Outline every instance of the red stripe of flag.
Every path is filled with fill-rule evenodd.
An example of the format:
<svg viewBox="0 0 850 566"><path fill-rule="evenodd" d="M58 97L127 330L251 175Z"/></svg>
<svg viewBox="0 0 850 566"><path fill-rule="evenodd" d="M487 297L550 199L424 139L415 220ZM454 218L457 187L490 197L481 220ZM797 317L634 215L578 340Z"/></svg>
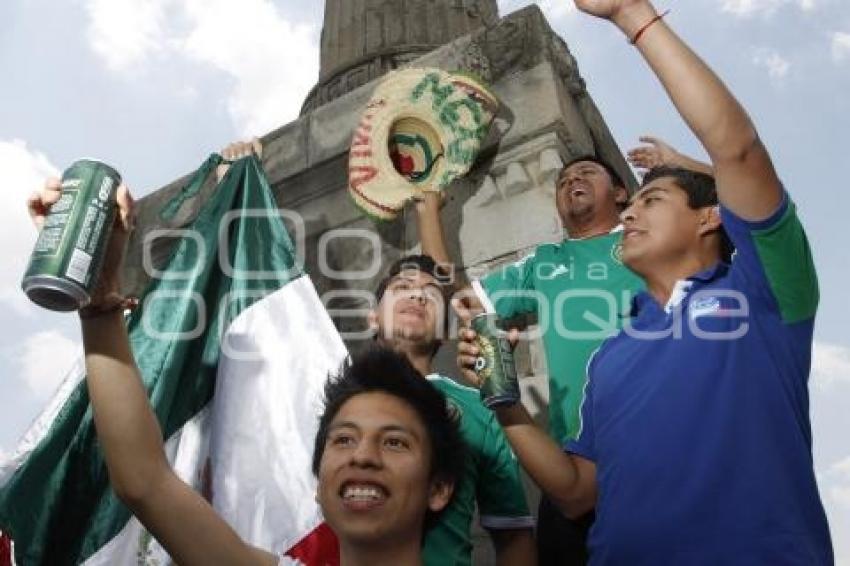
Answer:
<svg viewBox="0 0 850 566"><path fill-rule="evenodd" d="M339 545L338 540L335 534L326 523L322 523L288 551L284 555L298 560L307 566L340 566Z"/></svg>
<svg viewBox="0 0 850 566"><path fill-rule="evenodd" d="M4 533L0 532L0 566L13 566L12 557L12 540Z"/></svg>

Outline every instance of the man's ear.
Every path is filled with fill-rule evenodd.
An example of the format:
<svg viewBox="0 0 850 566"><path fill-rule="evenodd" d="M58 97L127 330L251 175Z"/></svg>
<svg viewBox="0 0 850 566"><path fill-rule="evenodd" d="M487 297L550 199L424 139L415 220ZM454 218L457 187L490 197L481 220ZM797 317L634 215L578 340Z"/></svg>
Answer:
<svg viewBox="0 0 850 566"><path fill-rule="evenodd" d="M429 509L433 512L439 512L447 506L451 500L452 495L454 491L454 483L441 480L433 480L430 485L429 498Z"/></svg>
<svg viewBox="0 0 850 566"><path fill-rule="evenodd" d="M629 197L628 190L624 187L615 187L615 200L616 204L623 206L627 204Z"/></svg>
<svg viewBox="0 0 850 566"><path fill-rule="evenodd" d="M373 309L368 312L367 317L367 323L370 330L376 332L378 331L378 315L377 311Z"/></svg>
<svg viewBox="0 0 850 566"><path fill-rule="evenodd" d="M699 234L704 235L710 233L716 232L721 229L722 224L719 206L703 207L699 215Z"/></svg>

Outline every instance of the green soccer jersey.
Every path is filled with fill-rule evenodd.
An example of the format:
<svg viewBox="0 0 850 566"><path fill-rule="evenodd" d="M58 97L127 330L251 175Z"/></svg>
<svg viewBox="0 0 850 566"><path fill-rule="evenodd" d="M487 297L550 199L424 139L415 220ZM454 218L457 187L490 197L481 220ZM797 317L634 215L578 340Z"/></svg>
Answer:
<svg viewBox="0 0 850 566"><path fill-rule="evenodd" d="M616 231L607 235L580 240L565 240L559 244L546 244L537 247L534 253L515 263L507 265L474 284L477 292L486 294L502 319L509 319L528 314L536 314L542 330L549 375L549 435L561 444L575 437L579 429L579 415L588 359L603 340L620 327L635 292L643 287L642 281L621 263L621 233Z"/></svg>
<svg viewBox="0 0 850 566"><path fill-rule="evenodd" d="M532 528L535 522L529 511L520 477L518 462L493 414L481 404L479 390L463 386L448 378L433 373L427 379L444 394L461 416L461 433L467 445L468 453L464 475L456 487L453 501L444 511L438 523L427 533L423 550L424 564L428 566L471 565L472 543L470 529L477 501L481 524L486 530Z"/></svg>

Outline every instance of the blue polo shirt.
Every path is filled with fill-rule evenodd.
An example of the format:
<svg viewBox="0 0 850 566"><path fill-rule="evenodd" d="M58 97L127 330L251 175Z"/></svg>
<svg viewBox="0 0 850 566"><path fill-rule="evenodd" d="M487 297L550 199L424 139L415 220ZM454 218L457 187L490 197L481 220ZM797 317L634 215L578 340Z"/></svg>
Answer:
<svg viewBox="0 0 850 566"><path fill-rule="evenodd" d="M767 220L753 224L722 208L722 222L737 250L731 265L722 263L680 282L665 308L645 291L634 298L632 318L620 333L604 342L590 362L579 436L565 448L596 463L598 489L597 518L589 539L592 564L663 565L831 565L833 560L830 537L813 470L808 388L814 317L818 300L818 286L809 246L792 204L786 194L779 209Z"/></svg>

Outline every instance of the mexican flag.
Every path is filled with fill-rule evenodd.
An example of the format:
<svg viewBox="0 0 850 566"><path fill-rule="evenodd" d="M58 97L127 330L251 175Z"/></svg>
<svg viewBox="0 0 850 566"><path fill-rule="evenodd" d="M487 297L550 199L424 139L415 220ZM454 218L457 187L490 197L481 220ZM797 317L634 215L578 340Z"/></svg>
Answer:
<svg viewBox="0 0 850 566"><path fill-rule="evenodd" d="M258 160L252 156L235 163L190 226L183 230L166 267L157 274L128 321L131 345L152 405L162 427L167 456L180 477L211 500L216 509L246 541L280 555L289 555L309 564L334 564L337 560L336 541L319 514L310 464L325 380L339 369L347 353L308 276L303 271ZM0 471L0 530L14 541L14 559L18 565L162 565L171 560L109 488L106 467L97 443L84 377L84 367L81 361L69 373L56 396L22 440L11 460ZM162 214L172 216L184 201L197 194L222 158L213 154Z"/></svg>

